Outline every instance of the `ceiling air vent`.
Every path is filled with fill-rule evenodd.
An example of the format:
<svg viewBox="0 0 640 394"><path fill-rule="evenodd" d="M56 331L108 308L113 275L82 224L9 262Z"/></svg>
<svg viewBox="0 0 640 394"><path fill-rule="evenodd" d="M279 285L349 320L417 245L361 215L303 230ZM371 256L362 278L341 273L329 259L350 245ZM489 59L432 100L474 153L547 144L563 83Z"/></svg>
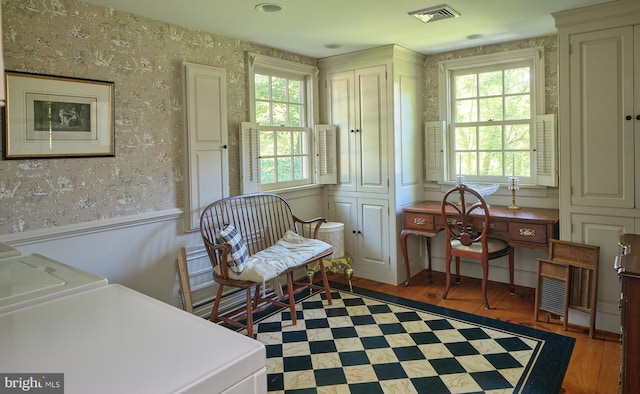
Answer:
<svg viewBox="0 0 640 394"><path fill-rule="evenodd" d="M415 17L425 23L433 22L444 19L459 17L460 15L459 13L446 4L442 4L440 5L420 10L409 12L408 14Z"/></svg>

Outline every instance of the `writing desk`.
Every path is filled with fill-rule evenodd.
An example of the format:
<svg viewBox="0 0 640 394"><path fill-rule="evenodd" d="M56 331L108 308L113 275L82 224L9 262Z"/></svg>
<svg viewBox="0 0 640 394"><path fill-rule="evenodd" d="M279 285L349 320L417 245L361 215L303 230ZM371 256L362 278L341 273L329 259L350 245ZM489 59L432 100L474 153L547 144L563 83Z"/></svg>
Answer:
<svg viewBox="0 0 640 394"><path fill-rule="evenodd" d="M505 239L512 247L522 247L548 250L550 239L558 238L559 209L529 208L523 207L518 210L512 210L504 206L491 205L489 208L490 212L490 235ZM406 241L407 235L427 236L428 272L431 273L431 238L444 229L441 214L441 201L423 201L403 207L403 229L400 235L400 243L408 278L403 285L408 286L411 275ZM471 216L477 216L479 220L472 225L482 228L482 216L480 211Z"/></svg>

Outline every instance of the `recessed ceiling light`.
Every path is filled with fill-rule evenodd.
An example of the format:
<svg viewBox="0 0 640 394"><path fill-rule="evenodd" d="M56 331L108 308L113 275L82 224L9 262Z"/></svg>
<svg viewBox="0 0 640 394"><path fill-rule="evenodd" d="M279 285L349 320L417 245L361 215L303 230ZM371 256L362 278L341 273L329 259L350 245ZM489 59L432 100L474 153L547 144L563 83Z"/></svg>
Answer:
<svg viewBox="0 0 640 394"><path fill-rule="evenodd" d="M337 49L341 47L341 45L337 44L328 44L324 45L325 48L330 49Z"/></svg>
<svg viewBox="0 0 640 394"><path fill-rule="evenodd" d="M482 37L482 35L480 34L471 34L473 35L468 35L466 38L470 40L478 39Z"/></svg>
<svg viewBox="0 0 640 394"><path fill-rule="evenodd" d="M259 11L272 13L273 12L277 12L281 11L283 7L280 5L276 3L260 3L255 6L255 9Z"/></svg>

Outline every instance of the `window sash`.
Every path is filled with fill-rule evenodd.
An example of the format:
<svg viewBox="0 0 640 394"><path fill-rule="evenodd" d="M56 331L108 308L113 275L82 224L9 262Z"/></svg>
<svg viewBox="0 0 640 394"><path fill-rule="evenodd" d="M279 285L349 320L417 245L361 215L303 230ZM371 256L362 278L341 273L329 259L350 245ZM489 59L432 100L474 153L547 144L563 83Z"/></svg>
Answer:
<svg viewBox="0 0 640 394"><path fill-rule="evenodd" d="M440 73L440 81L441 97L447 99L441 100L441 110L446 120L445 135L446 145L443 172L444 178L432 178L451 182L459 172L464 172L467 180L478 182L504 182L513 172L513 164L514 158L516 163L516 175L520 176L523 184L537 183L536 170L536 120L538 109L544 109L544 48L538 47L501 53L449 60L441 62ZM474 75L495 71L502 71L502 83L504 87L504 71L523 67L530 67L529 88L529 116L519 116L511 121L504 116L493 119L488 118L482 119L478 115L473 119L458 119L456 112L456 94L453 78L457 76ZM494 127L504 136L504 129L510 127L519 127L528 129L528 146L508 146L503 142L499 149L482 147L477 141L472 149L462 149L456 146L455 134L462 126L477 129ZM521 95L521 91L506 92L503 90L482 95L477 91L473 97L464 97L464 99L475 100L487 98L496 98L502 101L502 113L505 114L504 98L512 98ZM494 155L498 157L499 162L488 175L480 175L480 161L482 156ZM471 152L474 159L464 157L470 162L459 166L457 162L459 156ZM437 168L430 165L431 170Z"/></svg>
<svg viewBox="0 0 640 394"><path fill-rule="evenodd" d="M270 159L277 178L278 170L276 163L278 159L288 160L292 163L297 162L298 174L304 174L303 179L296 179L280 182L275 178L273 183L264 183L270 179L263 180L258 177L260 190L273 190L296 186L312 184L314 180L313 136L309 126L313 124L316 113L314 95L314 86L316 85L317 67L252 53L248 53L248 57L250 84L249 88L250 102L250 117L252 122L259 122L258 142L261 130L303 130L303 140L300 144L304 154L284 154L280 152L273 155L266 155L255 164L256 171L262 171L262 165ZM263 93L260 98L256 98L255 74L270 76L270 82L274 77L299 82L300 86L297 96L293 99L289 96L279 97L274 97L273 90L269 89L268 99ZM268 119L256 119L256 103L261 103L270 109ZM283 110L280 117L273 117L275 107Z"/></svg>
<svg viewBox="0 0 640 394"><path fill-rule="evenodd" d="M260 148L259 151L259 166L261 173L261 184L266 190L277 188L303 185L311 183L311 132L310 128L302 127L260 126L259 131ZM273 175L265 178L263 169L268 166L272 167ZM267 146L262 139L269 135L272 135L273 142ZM290 164L287 173L282 173L286 168L281 167L287 160ZM298 139L295 138L295 133L301 133ZM300 174L303 176L296 179L296 174ZM295 147L298 142L299 148Z"/></svg>

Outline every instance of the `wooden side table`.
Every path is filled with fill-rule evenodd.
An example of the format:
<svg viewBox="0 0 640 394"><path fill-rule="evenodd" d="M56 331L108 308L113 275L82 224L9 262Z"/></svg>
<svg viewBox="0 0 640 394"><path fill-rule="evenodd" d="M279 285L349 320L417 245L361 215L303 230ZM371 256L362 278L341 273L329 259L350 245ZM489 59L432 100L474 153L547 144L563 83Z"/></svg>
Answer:
<svg viewBox="0 0 640 394"><path fill-rule="evenodd" d="M350 291L352 291L352 286L351 279L353 275L352 262L352 257L346 253L342 258L327 259L323 259L324 269L325 267L325 272L339 273L343 273L345 278L348 282ZM309 278L310 283L312 283L315 273L319 271L319 263L316 263L314 267L307 267L307 275Z"/></svg>

